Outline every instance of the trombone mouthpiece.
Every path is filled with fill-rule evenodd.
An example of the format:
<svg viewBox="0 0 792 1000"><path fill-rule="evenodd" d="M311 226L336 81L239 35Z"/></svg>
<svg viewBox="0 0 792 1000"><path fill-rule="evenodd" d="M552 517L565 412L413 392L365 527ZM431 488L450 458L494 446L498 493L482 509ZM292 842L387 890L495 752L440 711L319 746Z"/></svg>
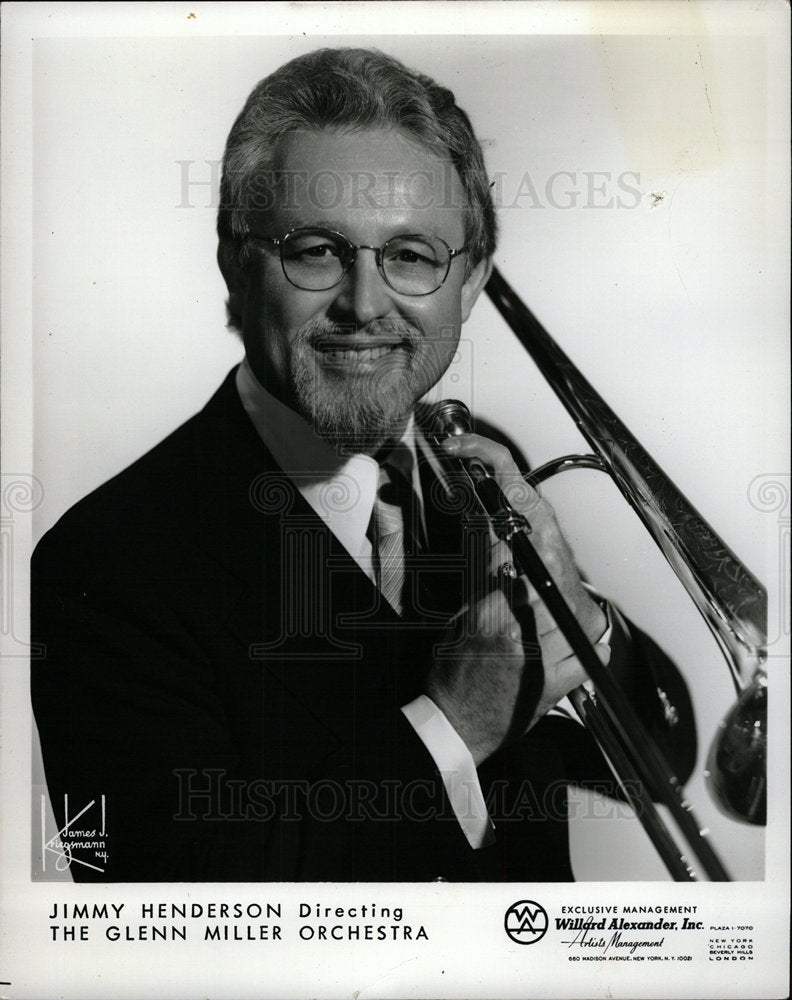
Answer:
<svg viewBox="0 0 792 1000"><path fill-rule="evenodd" d="M429 411L427 422L428 429L439 441L450 436L457 436L470 431L472 426L471 414L467 406L459 400L447 399L434 404Z"/></svg>

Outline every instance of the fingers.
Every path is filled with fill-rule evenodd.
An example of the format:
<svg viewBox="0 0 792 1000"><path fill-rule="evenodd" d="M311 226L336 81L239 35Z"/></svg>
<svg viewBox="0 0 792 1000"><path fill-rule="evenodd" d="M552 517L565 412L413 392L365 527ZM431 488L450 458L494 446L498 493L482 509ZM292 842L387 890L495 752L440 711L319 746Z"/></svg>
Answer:
<svg viewBox="0 0 792 1000"><path fill-rule="evenodd" d="M442 441L442 446L446 453L460 459L477 459L490 469L496 481L514 508L528 519L531 531L531 540L552 578L560 589L571 597L580 581L571 551L559 527L552 506L524 481L508 449L504 446L476 434L465 434ZM496 545L493 554L493 572L499 564L509 561L508 555L502 554L502 547Z"/></svg>
<svg viewBox="0 0 792 1000"><path fill-rule="evenodd" d="M534 612L538 634L541 635L555 628L556 624L538 593L525 576L514 577L510 579L508 570L516 572L510 547L507 543L500 541L493 545L490 554L490 564L494 587L501 589L507 596L512 607L530 604ZM567 602L572 612L576 612L576 602L567 595Z"/></svg>
<svg viewBox="0 0 792 1000"><path fill-rule="evenodd" d="M506 542L498 541L492 545L490 552L490 571L492 575L493 585L503 590L509 597L513 605L531 604L535 612L542 608L542 614L547 614L537 592L525 576L515 577L516 569L513 562L513 555L510 547Z"/></svg>
<svg viewBox="0 0 792 1000"><path fill-rule="evenodd" d="M544 641L542 645L546 683L543 695L551 706L556 704L568 693L591 679L588 673L576 657L569 655L555 662L544 659L545 655ZM593 648L601 664L607 666L610 659L610 647L602 643L597 643Z"/></svg>
<svg viewBox="0 0 792 1000"><path fill-rule="evenodd" d="M478 459L488 467L513 506L528 519L531 529L530 540L551 578L591 641L596 641L603 633L606 626L605 617L600 607L585 591L571 550L559 527L552 507L523 480L507 447L475 434L465 434L444 440L441 444L446 453L461 459ZM501 543L493 546L491 564L496 586L504 590L514 608L528 603L534 611L539 637L556 628L533 587L524 581L520 584L510 581L500 570L512 562L509 548Z"/></svg>
<svg viewBox="0 0 792 1000"><path fill-rule="evenodd" d="M515 618L504 594L497 588L474 603L448 636L449 644L437 646L435 658L426 680L426 693L438 706L469 749L477 766L503 744L517 724L524 733L540 699L544 675L538 655L531 658L526 648L526 639L533 636L532 611L527 604Z"/></svg>
<svg viewBox="0 0 792 1000"><path fill-rule="evenodd" d="M521 641L521 631L520 626L507 595L500 589L495 589L481 598L474 607L474 615L470 623L474 631L484 638L501 636L513 645L518 646Z"/></svg>
<svg viewBox="0 0 792 1000"><path fill-rule="evenodd" d="M544 602L525 577L508 578L498 571L507 563L503 562L494 570L496 601L502 617L506 612L500 602L501 594L511 613L522 625L523 619L523 608L531 613L531 630L540 642L542 659L546 663L557 663L572 656L572 650L567 640ZM592 642L604 633L605 627L604 615L598 605L591 601L593 608L600 616L601 620L595 623L592 629L584 629ZM576 603L567 597L567 602L573 614L577 612ZM587 601L591 600L584 592Z"/></svg>
<svg viewBox="0 0 792 1000"><path fill-rule="evenodd" d="M611 654L611 649L610 645L603 643L596 643L593 647L603 665L607 666L610 660Z"/></svg>
<svg viewBox="0 0 792 1000"><path fill-rule="evenodd" d="M524 577L514 577L501 575L496 581L497 586L503 594L510 608L515 615L523 608L531 608L529 585Z"/></svg>
<svg viewBox="0 0 792 1000"><path fill-rule="evenodd" d="M530 603L534 612L537 629L537 633L541 638L553 631L558 631L556 623L545 605L539 598L534 596Z"/></svg>
<svg viewBox="0 0 792 1000"><path fill-rule="evenodd" d="M509 501L514 507L527 516L532 512L541 509L543 502L538 492L528 485L517 467L508 448L479 435L470 433L448 438L440 445L447 454L456 458L467 459L477 458L490 470Z"/></svg>
<svg viewBox="0 0 792 1000"><path fill-rule="evenodd" d="M540 700L527 729L534 725L566 695L589 680L588 674L575 657L569 656L555 663L543 661L545 682ZM598 643L593 647L601 663L607 667L610 657L610 649L606 644Z"/></svg>
<svg viewBox="0 0 792 1000"><path fill-rule="evenodd" d="M560 629L554 628L551 630L539 634L543 663L552 664L559 663L571 657L573 654L570 646Z"/></svg>
<svg viewBox="0 0 792 1000"><path fill-rule="evenodd" d="M588 673L577 658L573 656L562 638L556 647L556 636L549 636L542 640L542 657L546 675L548 692L551 702L555 704L573 689L590 680ZM592 646L602 666L607 666L610 659L610 647L602 642ZM561 655L557 660L551 658L552 647L555 647Z"/></svg>
<svg viewBox="0 0 792 1000"><path fill-rule="evenodd" d="M503 591L514 610L524 605L529 605L533 613L537 634L540 639L552 632L559 632L556 621L543 599L525 577L517 577L513 579L504 578L501 570L504 565L510 565L507 560L500 561L493 571L495 585ZM590 641L594 643L602 636L607 627L607 618L602 608L581 585L578 578L573 578L574 588L569 586L562 595L570 611L577 619ZM493 553L500 547L496 546Z"/></svg>

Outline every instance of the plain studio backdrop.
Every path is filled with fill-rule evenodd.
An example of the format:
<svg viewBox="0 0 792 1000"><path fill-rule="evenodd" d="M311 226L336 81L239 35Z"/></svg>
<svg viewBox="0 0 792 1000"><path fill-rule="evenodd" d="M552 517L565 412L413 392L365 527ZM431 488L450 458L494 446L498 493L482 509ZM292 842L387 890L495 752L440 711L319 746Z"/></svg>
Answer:
<svg viewBox="0 0 792 1000"><path fill-rule="evenodd" d="M36 539L74 502L135 459L202 406L243 351L225 324L225 288L215 263L218 167L228 130L253 85L287 59L322 45L375 45L452 88L482 141L499 208L502 235L495 261L510 282L635 435L756 575L769 583L778 574L778 513L763 507L758 488L782 468L786 364L779 245L786 219L774 210L767 165L777 140L766 118L766 59L762 37L607 34L577 36L108 38L38 39L34 46L33 302L34 470L45 492L33 524ZM735 694L720 653L669 568L606 477L577 471L546 487L587 578L661 643L684 671L695 700L701 748L689 795L736 878L764 878L764 832L723 818L708 795L702 774L709 742ZM442 395L459 397L518 442L534 466L556 455L589 449L491 304L482 299L464 330L458 358L443 381ZM663 879L665 874L637 823L604 799L574 795L573 853L578 879Z"/></svg>

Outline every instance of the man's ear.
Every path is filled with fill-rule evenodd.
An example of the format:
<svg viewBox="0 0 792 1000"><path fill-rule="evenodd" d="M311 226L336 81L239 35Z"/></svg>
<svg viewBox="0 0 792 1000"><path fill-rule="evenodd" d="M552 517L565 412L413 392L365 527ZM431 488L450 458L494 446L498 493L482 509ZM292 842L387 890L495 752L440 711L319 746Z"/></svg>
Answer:
<svg viewBox="0 0 792 1000"><path fill-rule="evenodd" d="M229 315L242 317L244 310L244 302L246 287L246 278L243 267L239 259L239 247L230 242L222 240L218 243L217 258L218 264L227 286L229 294L228 305Z"/></svg>
<svg viewBox="0 0 792 1000"><path fill-rule="evenodd" d="M474 268L462 286L461 295L461 319L462 323L466 322L474 305L489 279L493 266L492 257L482 258Z"/></svg>

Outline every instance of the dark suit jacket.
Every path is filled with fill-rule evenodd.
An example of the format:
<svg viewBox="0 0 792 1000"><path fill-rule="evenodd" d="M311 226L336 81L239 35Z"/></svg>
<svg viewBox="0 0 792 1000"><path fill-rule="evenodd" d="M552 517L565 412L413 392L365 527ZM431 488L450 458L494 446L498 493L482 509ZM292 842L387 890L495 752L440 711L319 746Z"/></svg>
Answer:
<svg viewBox="0 0 792 1000"><path fill-rule="evenodd" d="M75 864L73 877L100 881L485 880L570 880L565 807L568 781L608 782L604 764L578 724L550 717L480 767L481 781L496 820L496 845L472 851L448 805L434 762L399 709L418 694L438 637L436 627L404 625L274 463L241 406L231 374L206 407L148 454L72 508L39 544L33 559L32 636L46 651L32 666L32 692L50 793L61 825L64 792L74 803L107 796L108 868L102 875ZM687 775L696 755L691 725L667 727L654 685L662 686L685 722L692 718L683 681L652 642L635 629L632 649L617 654L637 658L632 692L650 729L669 744L680 770Z"/></svg>

